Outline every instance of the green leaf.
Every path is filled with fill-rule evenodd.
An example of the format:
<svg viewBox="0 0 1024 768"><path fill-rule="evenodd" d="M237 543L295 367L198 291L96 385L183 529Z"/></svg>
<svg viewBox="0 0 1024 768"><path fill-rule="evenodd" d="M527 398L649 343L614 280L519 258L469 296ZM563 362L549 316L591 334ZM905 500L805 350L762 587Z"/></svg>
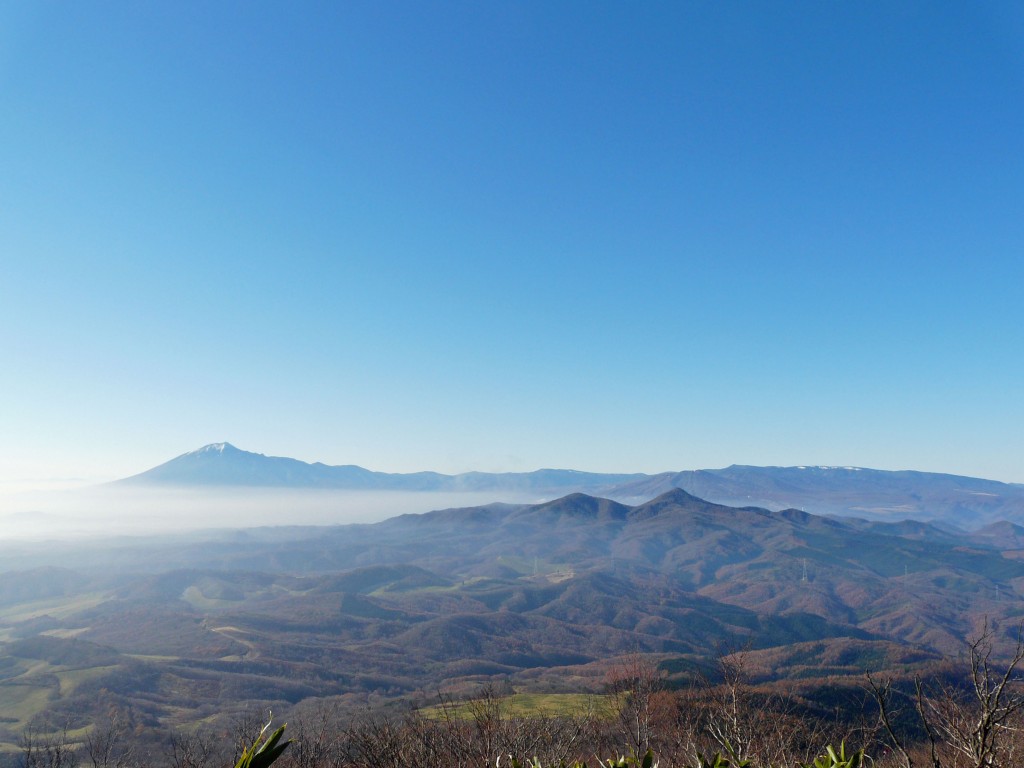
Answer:
<svg viewBox="0 0 1024 768"><path fill-rule="evenodd" d="M287 725L282 725L271 734L266 740L262 741L264 734L270 726L270 721L262 729L256 740L252 745L245 749L236 764L235 768L268 768L283 752L290 744L291 740L280 742Z"/></svg>

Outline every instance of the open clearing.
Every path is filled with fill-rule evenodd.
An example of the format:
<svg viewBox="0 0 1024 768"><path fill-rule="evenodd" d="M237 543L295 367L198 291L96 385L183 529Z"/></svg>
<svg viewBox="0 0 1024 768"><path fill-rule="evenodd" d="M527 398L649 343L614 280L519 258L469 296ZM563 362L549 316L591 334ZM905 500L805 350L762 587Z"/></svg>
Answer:
<svg viewBox="0 0 1024 768"><path fill-rule="evenodd" d="M518 693L509 697L501 699L499 705L501 714L508 717L553 716L570 717L593 713L601 716L605 713L610 717L614 711L612 705L614 697L592 694L554 693ZM473 719L474 713L487 704L481 700L475 700L449 705L436 705L420 710L424 716L430 718L441 718L447 715L456 719Z"/></svg>
<svg viewBox="0 0 1024 768"><path fill-rule="evenodd" d="M38 600L0 608L0 622L7 623L15 623L38 618L47 615L59 620L67 618L77 613L94 607L109 599L110 595L106 592L91 592L68 597L61 597Z"/></svg>

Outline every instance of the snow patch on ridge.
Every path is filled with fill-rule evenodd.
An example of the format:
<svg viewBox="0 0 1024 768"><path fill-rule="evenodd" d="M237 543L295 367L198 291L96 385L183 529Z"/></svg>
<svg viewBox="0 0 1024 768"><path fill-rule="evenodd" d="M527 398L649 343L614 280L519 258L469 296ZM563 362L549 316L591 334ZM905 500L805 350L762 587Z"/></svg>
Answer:
<svg viewBox="0 0 1024 768"><path fill-rule="evenodd" d="M191 452L190 455L197 455L209 453L217 453L222 454L226 448L234 448L231 444L224 442L219 443L215 443L204 446Z"/></svg>
<svg viewBox="0 0 1024 768"><path fill-rule="evenodd" d="M858 472L863 470L861 467L849 466L834 466L820 465L815 467L801 466L794 467L799 470L805 470L809 468L821 470L841 470Z"/></svg>

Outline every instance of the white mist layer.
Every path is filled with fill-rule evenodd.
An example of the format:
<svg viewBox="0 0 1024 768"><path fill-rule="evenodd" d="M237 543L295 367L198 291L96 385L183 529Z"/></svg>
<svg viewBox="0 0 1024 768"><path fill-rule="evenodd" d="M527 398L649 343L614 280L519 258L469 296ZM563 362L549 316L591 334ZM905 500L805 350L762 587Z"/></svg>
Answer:
<svg viewBox="0 0 1024 768"><path fill-rule="evenodd" d="M425 492L214 488L207 490L160 489L154 490L95 487L81 490L26 493L0 497L0 541L35 539L63 539L117 535L145 535L215 529L235 529L267 526L312 525L318 526L376 522L405 513L422 513L443 508L476 506L498 501L510 503L535 503L546 499L512 493L498 498L494 493L449 493Z"/></svg>

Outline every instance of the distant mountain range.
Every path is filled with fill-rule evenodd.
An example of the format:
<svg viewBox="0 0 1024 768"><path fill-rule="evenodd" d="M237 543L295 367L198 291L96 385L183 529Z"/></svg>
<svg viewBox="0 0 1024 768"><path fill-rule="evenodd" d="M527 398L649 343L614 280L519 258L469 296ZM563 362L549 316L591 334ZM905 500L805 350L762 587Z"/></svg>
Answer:
<svg viewBox="0 0 1024 768"><path fill-rule="evenodd" d="M633 501L652 498L673 488L681 488L696 496L729 506L757 506L775 510L792 507L820 514L858 517L880 520L899 521L908 519L943 523L963 528L972 529L1001 520L1024 523L1024 486L965 476L914 471L889 471L864 468L824 466L764 467L734 465L723 469L687 471L654 475L647 480L631 481L615 486L608 496Z"/></svg>
<svg viewBox="0 0 1024 768"><path fill-rule="evenodd" d="M823 466L775 467L742 466L653 474L604 474L562 469L544 469L522 473L495 473L473 472L449 475L434 472L400 473L375 472L356 465L331 466L243 451L227 443L215 443L183 455L136 476L119 481L119 485L196 487L233 486L395 491L463 491L503 493L526 493L554 497L580 491L630 503L640 503L677 488L714 503L772 509L797 508L820 514L898 521L909 519L943 523L969 530L1001 520L1024 524L1024 485L940 473Z"/></svg>
<svg viewBox="0 0 1024 768"><path fill-rule="evenodd" d="M312 464L291 458L270 456L241 450L228 443L215 443L182 455L152 469L118 482L122 484L190 486L242 486L401 491L459 491L532 492L558 495L575 491L599 492L623 484L647 481L651 476L642 474L605 474L553 469L543 469L526 473L494 473L472 472L450 475L426 471L406 474L377 472L355 465L332 466L317 462Z"/></svg>

